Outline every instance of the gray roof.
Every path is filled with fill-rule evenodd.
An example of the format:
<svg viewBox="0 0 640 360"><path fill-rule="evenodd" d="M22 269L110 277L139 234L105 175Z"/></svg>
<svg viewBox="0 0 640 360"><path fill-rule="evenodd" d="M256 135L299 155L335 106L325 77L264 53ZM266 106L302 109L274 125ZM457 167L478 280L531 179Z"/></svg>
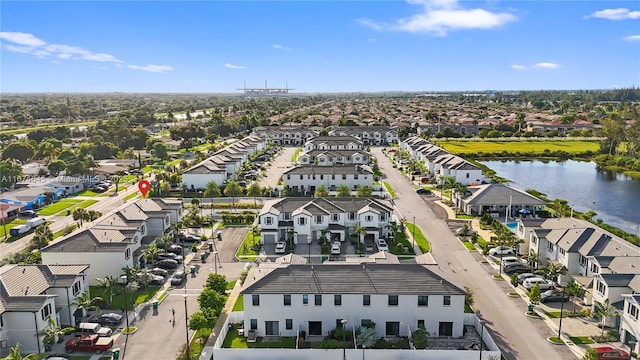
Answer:
<svg viewBox="0 0 640 360"><path fill-rule="evenodd" d="M43 252L123 252L131 242L131 237L125 231L102 228L104 229L89 228L79 232L74 232L67 237L61 240L51 244L40 250Z"/></svg>
<svg viewBox="0 0 640 360"><path fill-rule="evenodd" d="M309 164L304 164L286 170L282 174L292 175L296 175L303 174L301 175L313 174L311 175L317 174L330 175L334 174L338 175L347 174L373 174L373 172L369 166L365 165L346 165L324 166L320 166Z"/></svg>
<svg viewBox="0 0 640 360"><path fill-rule="evenodd" d="M637 275L631 274L599 274L598 276L602 278L606 284L610 287L628 287L630 283Z"/></svg>
<svg viewBox="0 0 640 360"><path fill-rule="evenodd" d="M312 144L317 145L325 142L333 146L341 144L355 143L362 146L363 142L357 138L353 136L318 136L308 140L306 144Z"/></svg>
<svg viewBox="0 0 640 360"><path fill-rule="evenodd" d="M486 206L491 205L507 205L511 202L512 206L518 207L521 206L540 206L545 205L545 202L523 191L501 184L492 183L483 185L470 186L467 189L472 193L463 200L468 204L473 205L482 205Z"/></svg>
<svg viewBox="0 0 640 360"><path fill-rule="evenodd" d="M292 213L298 209L313 206L313 208L317 208L318 214L329 213L336 213L357 212L366 207L370 207L380 212L391 212L392 208L389 201L372 198L315 198L287 197L289 198L277 199L266 202L261 211L260 215L268 213L276 214L285 213Z"/></svg>
<svg viewBox="0 0 640 360"><path fill-rule="evenodd" d="M421 265L415 264L373 264L361 265L355 264L333 265L303 265L293 264L286 267L275 269L263 277L242 290L242 294L283 294L287 293L328 294L383 294L448 295L464 295L465 291L447 281Z"/></svg>

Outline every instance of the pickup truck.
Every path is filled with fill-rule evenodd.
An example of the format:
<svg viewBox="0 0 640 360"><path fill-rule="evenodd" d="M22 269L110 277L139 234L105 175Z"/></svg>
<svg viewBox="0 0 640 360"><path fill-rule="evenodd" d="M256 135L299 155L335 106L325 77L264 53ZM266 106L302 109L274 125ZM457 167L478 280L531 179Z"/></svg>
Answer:
<svg viewBox="0 0 640 360"><path fill-rule="evenodd" d="M65 345L65 351L68 353L73 353L74 351L91 352L95 352L97 355L108 350L113 346L114 342L112 338L99 337L98 335L86 335L79 337L75 337L67 341Z"/></svg>

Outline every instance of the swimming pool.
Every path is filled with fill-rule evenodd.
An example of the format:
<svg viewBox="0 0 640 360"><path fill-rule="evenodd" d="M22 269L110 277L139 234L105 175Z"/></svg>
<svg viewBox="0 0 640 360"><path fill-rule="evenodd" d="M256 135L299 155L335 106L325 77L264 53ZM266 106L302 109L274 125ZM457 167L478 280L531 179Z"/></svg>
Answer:
<svg viewBox="0 0 640 360"><path fill-rule="evenodd" d="M509 229L515 232L516 231L517 231L518 226L517 222L508 222L506 225Z"/></svg>

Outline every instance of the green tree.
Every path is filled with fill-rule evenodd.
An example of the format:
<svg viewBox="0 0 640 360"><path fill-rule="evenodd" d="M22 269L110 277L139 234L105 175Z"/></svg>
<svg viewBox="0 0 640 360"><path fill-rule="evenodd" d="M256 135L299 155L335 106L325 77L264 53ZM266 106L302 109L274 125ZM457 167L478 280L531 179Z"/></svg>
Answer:
<svg viewBox="0 0 640 360"><path fill-rule="evenodd" d="M12 159L6 160L0 160L0 187L9 187L18 182L19 178L22 174L22 169L20 164L16 160Z"/></svg>
<svg viewBox="0 0 640 360"><path fill-rule="evenodd" d="M348 185L344 184L340 185L339 185L336 190L336 197L340 198L341 197L351 197L351 190Z"/></svg>
<svg viewBox="0 0 640 360"><path fill-rule="evenodd" d="M152 262L156 257L158 254L162 252L162 250L158 247L157 243L153 243L143 250L143 255L144 259L148 262Z"/></svg>
<svg viewBox="0 0 640 360"><path fill-rule="evenodd" d="M209 181L206 185L203 195L205 197L212 198L221 196L221 192L219 187L218 184L214 181Z"/></svg>
<svg viewBox="0 0 640 360"><path fill-rule="evenodd" d="M321 186L317 187L315 193L314 192L314 197L319 198L324 198L329 196L329 192L327 188L323 185L319 185Z"/></svg>
<svg viewBox="0 0 640 360"><path fill-rule="evenodd" d="M52 160L47 164L47 168L52 175L56 176L67 167L67 165L64 161L59 159L54 159L56 160Z"/></svg>
<svg viewBox="0 0 640 360"><path fill-rule="evenodd" d="M232 207L235 207L235 197L241 195L242 193L242 188L235 180L232 180L228 181L224 189L224 194L232 198Z"/></svg>
<svg viewBox="0 0 640 360"><path fill-rule="evenodd" d="M537 304L540 302L541 298L541 292L539 284L536 283L529 291L527 294L532 304Z"/></svg>
<svg viewBox="0 0 640 360"><path fill-rule="evenodd" d="M50 229L48 224L44 224L36 227L33 238L31 240L30 244L33 249L40 249L44 247L48 244L53 240L53 234Z"/></svg>
<svg viewBox="0 0 640 360"><path fill-rule="evenodd" d="M363 237L367 235L367 231L365 226L363 226L360 224L356 224L354 227L354 232L356 235L358 244L355 246L357 247L364 242L364 238Z"/></svg>
<svg viewBox="0 0 640 360"><path fill-rule="evenodd" d="M78 308L83 310L83 319L86 319L89 311L100 311L100 307L96 305L96 303L104 300L100 297L91 297L88 291L83 291L79 296L72 301L72 305L74 305Z"/></svg>
<svg viewBox="0 0 640 360"><path fill-rule="evenodd" d="M213 289L205 288L200 294L198 298L199 303L201 308L210 308L216 310L216 315L219 314L224 305L226 301L226 296L217 291Z"/></svg>
<svg viewBox="0 0 640 360"><path fill-rule="evenodd" d="M63 328L59 327L54 317L50 316L48 320L48 325L37 334L38 336L42 336L44 343L50 345L55 344L59 337L63 336L67 333L76 330L72 327Z"/></svg>
<svg viewBox="0 0 640 360"><path fill-rule="evenodd" d="M74 221L80 221L80 226L82 226L84 221L89 221L90 218L88 212L83 208L76 208L72 213L72 214Z"/></svg>
<svg viewBox="0 0 640 360"><path fill-rule="evenodd" d="M40 355L38 354L30 354L23 356L21 355L20 348L20 343L17 343L15 347L10 348L8 356L2 359L3 360L36 360L40 359Z"/></svg>
<svg viewBox="0 0 640 360"><path fill-rule="evenodd" d="M539 262L540 255L541 254L532 249L530 249L529 254L527 258L527 264L531 269L532 272Z"/></svg>
<svg viewBox="0 0 640 360"><path fill-rule="evenodd" d="M104 289L103 294L108 295L107 302L107 307L109 307L112 303L114 293L121 289L118 283L117 279L110 275L107 276L99 280L98 287Z"/></svg>
<svg viewBox="0 0 640 360"><path fill-rule="evenodd" d="M161 160L168 160L169 158L169 149L168 147L165 143L161 142L157 142L153 144L153 147L151 151L151 154L155 157Z"/></svg>
<svg viewBox="0 0 640 360"><path fill-rule="evenodd" d="M427 337L429 334L424 327L423 328L422 326L412 332L411 337L411 339L416 349L426 349L428 344L427 339Z"/></svg>
<svg viewBox="0 0 640 360"><path fill-rule="evenodd" d="M228 283L226 280L225 276L220 274L210 273L206 281L205 288L214 290L223 295L226 293L226 288Z"/></svg>
<svg viewBox="0 0 640 360"><path fill-rule="evenodd" d="M257 207L256 198L256 197L261 195L262 193L262 189L259 184L258 182L253 182L247 189L247 196L252 196L254 201L254 207Z"/></svg>
<svg viewBox="0 0 640 360"><path fill-rule="evenodd" d="M597 317L600 317L602 322L601 331L601 337L603 337L607 318L612 316L616 314L616 308L610 304L610 300L607 299L603 302L594 301L594 310L593 314Z"/></svg>
<svg viewBox="0 0 640 360"><path fill-rule="evenodd" d="M358 328L357 333L356 339L357 345L361 347L364 353L364 348L372 348L378 340L376 333L375 327L362 326Z"/></svg>
<svg viewBox="0 0 640 360"><path fill-rule="evenodd" d="M599 360L598 353L596 349L594 348L589 348L585 353L585 355L580 359L583 360Z"/></svg>
<svg viewBox="0 0 640 360"><path fill-rule="evenodd" d="M33 158L35 154L35 150L33 146L27 141L15 141L5 146L2 152L2 159L15 159L24 162Z"/></svg>
<svg viewBox="0 0 640 360"><path fill-rule="evenodd" d="M586 291L581 285L576 282L572 280L567 283L567 287L564 291L568 294L573 298L573 307L572 312L576 313L575 312L575 308L576 304L575 305L576 298L583 298L586 292Z"/></svg>
<svg viewBox="0 0 640 360"><path fill-rule="evenodd" d="M210 308L202 308L202 309L194 313L190 316L188 325L190 329L195 330L210 329L214 328L217 321L218 317L215 310Z"/></svg>
<svg viewBox="0 0 640 360"><path fill-rule="evenodd" d="M367 198L372 196L373 190L371 187L364 185L366 186L361 186L357 188L356 193L356 197L361 198Z"/></svg>

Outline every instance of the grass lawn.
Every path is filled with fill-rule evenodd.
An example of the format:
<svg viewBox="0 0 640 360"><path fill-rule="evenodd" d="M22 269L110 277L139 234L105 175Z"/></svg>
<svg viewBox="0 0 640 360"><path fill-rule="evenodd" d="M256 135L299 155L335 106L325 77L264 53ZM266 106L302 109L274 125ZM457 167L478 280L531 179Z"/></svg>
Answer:
<svg viewBox="0 0 640 360"><path fill-rule="evenodd" d="M561 344L564 342L559 338L557 337L549 337L548 340L554 343Z"/></svg>
<svg viewBox="0 0 640 360"><path fill-rule="evenodd" d="M63 229L54 233L53 234L53 238L55 239L63 235L66 229ZM79 226L76 224L72 224L69 226L72 226L74 230Z"/></svg>
<svg viewBox="0 0 640 360"><path fill-rule="evenodd" d="M414 235L414 238L415 242L419 247L423 253L428 253L430 250L430 245L428 241L418 226L416 226L411 223L407 222L405 223L408 232Z"/></svg>
<svg viewBox="0 0 640 360"><path fill-rule="evenodd" d="M73 211L74 210L78 208L86 208L98 202L98 200L93 200L93 199L91 200L85 200L69 208L69 210ZM59 214L57 215L61 215L63 214Z"/></svg>
<svg viewBox="0 0 640 360"><path fill-rule="evenodd" d="M0 226L0 236L4 236L9 233L10 229L13 227L26 224L26 220L22 219L14 219L10 221L5 223L4 226ZM5 232L5 227L7 232L6 234Z"/></svg>
<svg viewBox="0 0 640 360"><path fill-rule="evenodd" d="M390 184L388 182L384 182L383 180L383 184L387 191L390 195L392 199L398 198L397 197L397 196Z"/></svg>
<svg viewBox="0 0 640 360"><path fill-rule="evenodd" d="M298 147L295 151L293 155L292 156L291 160L292 162L296 162L298 159L299 153L300 153L302 148Z"/></svg>
<svg viewBox="0 0 640 360"><path fill-rule="evenodd" d="M123 200L126 201L135 197L139 195L138 193L134 192L124 197Z"/></svg>
<svg viewBox="0 0 640 360"><path fill-rule="evenodd" d="M236 255L240 260L251 261L255 261L259 252L252 249L252 245L260 243L260 235L256 236L255 237L250 231L246 236L242 244L237 251Z"/></svg>
<svg viewBox="0 0 640 360"><path fill-rule="evenodd" d="M408 238L406 234L402 232L396 232L394 240L395 240L395 245L389 245L390 252L395 255L407 255L407 254L415 255L413 249L411 242ZM407 247L410 251L407 253L404 252L404 247ZM397 244L402 244L402 248L400 250L397 246Z"/></svg>
<svg viewBox="0 0 640 360"><path fill-rule="evenodd" d="M53 215L59 212L67 209L83 201L78 199L65 198L59 201L49 205L40 210L39 209L39 214L44 216Z"/></svg>
<svg viewBox="0 0 640 360"><path fill-rule="evenodd" d="M193 340L190 345L190 359L199 359L201 353L205 344L206 344L206 340L211 335L212 329L198 329L194 335ZM199 339L204 338L204 342Z"/></svg>
<svg viewBox="0 0 640 360"><path fill-rule="evenodd" d="M69 127L84 126L88 126L93 125L97 123L97 121L90 121L88 122L80 122L72 123L58 124L44 125L28 127L22 127L18 129L6 130L0 131L0 134L8 134L6 135L12 134L27 133L33 130L50 128L51 129L58 127Z"/></svg>
<svg viewBox="0 0 640 360"><path fill-rule="evenodd" d="M596 342L589 337L587 336L579 336L577 337L570 337L571 341L575 344L577 345L586 344L592 344Z"/></svg>
<svg viewBox="0 0 640 360"><path fill-rule="evenodd" d="M235 331L229 331L223 343L222 348L288 348L292 349L295 348L296 342L296 337L281 337L279 341L273 341L266 342L260 341L253 343L247 343L246 338L237 334L239 332Z"/></svg>
<svg viewBox="0 0 640 360"><path fill-rule="evenodd" d="M242 311L244 310L243 299L243 295L241 294L240 293L233 307L232 311Z"/></svg>
<svg viewBox="0 0 640 360"><path fill-rule="evenodd" d="M90 190L85 190L79 193L75 194L75 196L85 196L89 197L92 196L96 196L99 194L95 192Z"/></svg>
<svg viewBox="0 0 640 360"><path fill-rule="evenodd" d="M465 247L470 251L476 251L476 249L473 244L467 241L463 241L465 242L462 242Z"/></svg>
<svg viewBox="0 0 640 360"><path fill-rule="evenodd" d="M587 151L591 151L595 153L599 152L599 143L596 141L544 141L526 141L439 141L438 145L450 152L457 155L461 155L473 153L474 154L481 152L487 154L515 153L515 152L532 154L537 155L545 155L545 149L552 152L559 151L563 151L569 153L583 153Z"/></svg>
<svg viewBox="0 0 640 360"><path fill-rule="evenodd" d="M559 318L560 316L560 311L556 311L546 312L545 310L545 313L548 317L553 318ZM563 313L563 318L568 317L571 312L572 311L564 310Z"/></svg>
<svg viewBox="0 0 640 360"><path fill-rule="evenodd" d="M133 310L135 306L151 300L160 288L157 286L149 286L145 289L141 288L133 293L127 293L127 310ZM124 309L124 294L118 293L113 296L113 300L110 309ZM109 297L104 295L104 289L96 286L90 286L90 293L92 297L102 297L105 302Z"/></svg>
<svg viewBox="0 0 640 360"><path fill-rule="evenodd" d="M238 280L235 280L228 282L226 288L228 290L232 290L234 288L237 281Z"/></svg>
<svg viewBox="0 0 640 360"><path fill-rule="evenodd" d="M473 215L463 214L456 214L456 218L459 219L474 219L475 217Z"/></svg>

